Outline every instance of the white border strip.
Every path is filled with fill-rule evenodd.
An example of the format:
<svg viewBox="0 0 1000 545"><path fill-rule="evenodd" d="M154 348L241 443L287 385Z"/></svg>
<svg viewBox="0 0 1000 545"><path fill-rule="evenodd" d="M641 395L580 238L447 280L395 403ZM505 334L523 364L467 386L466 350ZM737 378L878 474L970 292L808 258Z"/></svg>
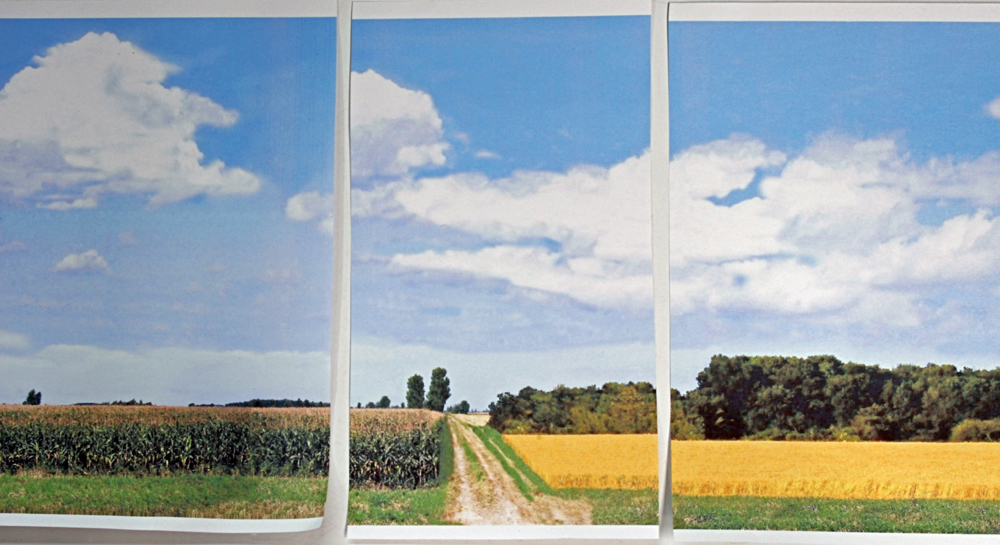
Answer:
<svg viewBox="0 0 1000 545"><path fill-rule="evenodd" d="M650 174L652 230L654 306L654 326L657 403L660 533L660 541L670 541L673 537L673 515L672 506L669 439L670 419L670 310L669 179L670 148L669 143L668 40L668 4L664 1L656 1L652 4L650 57L651 61L650 98Z"/></svg>
<svg viewBox="0 0 1000 545"><path fill-rule="evenodd" d="M775 2L771 3L689 2L682 0L670 4L670 21L709 21L722 22L759 21L791 21L887 22L1000 22L1000 4L918 3L887 2L883 3L807 3Z"/></svg>
<svg viewBox="0 0 1000 545"><path fill-rule="evenodd" d="M345 543L348 512L349 482L349 414L351 331L351 197L350 132L349 127L350 101L352 0L337 0L336 52L334 183L334 295L332 319L331 419L330 477L325 512L326 543Z"/></svg>
<svg viewBox="0 0 1000 545"><path fill-rule="evenodd" d="M354 19L412 19L554 17L651 15L650 0L445 0L359 0L354 3Z"/></svg>
<svg viewBox="0 0 1000 545"><path fill-rule="evenodd" d="M469 542L503 540L562 540L587 541L598 540L602 543L612 543L649 544L656 543L658 536L658 526L553 526L529 525L520 526L348 526L347 537L350 543L354 544L414 542L425 543L436 541L454 541Z"/></svg>
<svg viewBox="0 0 1000 545"><path fill-rule="evenodd" d="M264 18L279 17L333 17L337 14L335 1L303 0L242 0L238 1L172 0L146 0L142 1L120 0L5 0L0 3L0 18L58 18L67 19L90 18L172 18L189 17L193 18L226 17Z"/></svg>
<svg viewBox="0 0 1000 545"><path fill-rule="evenodd" d="M108 529L152 531L220 533L270 533L299 532L318 529L322 525L323 517L300 519L255 520L229 519L207 519L176 517L97 516L93 515L51 515L29 514L5 514L0 514L0 525L7 526L92 529Z"/></svg>

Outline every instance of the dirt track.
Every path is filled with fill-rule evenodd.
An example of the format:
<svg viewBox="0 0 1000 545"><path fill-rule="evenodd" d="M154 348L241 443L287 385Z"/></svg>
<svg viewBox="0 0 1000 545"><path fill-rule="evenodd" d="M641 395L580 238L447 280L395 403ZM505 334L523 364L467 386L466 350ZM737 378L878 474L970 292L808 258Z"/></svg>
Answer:
<svg viewBox="0 0 1000 545"><path fill-rule="evenodd" d="M455 458L455 468L449 487L447 517L454 522L469 525L575 524L591 524L591 508L586 502L562 499L532 491L533 501L529 500L518 488L512 477L506 472L500 462L472 430L470 425L485 425L480 415L456 415L448 418L454 442ZM470 460L462 446L464 439L474 454L475 460ZM478 472L473 469L473 463L477 463L481 470L480 478L475 477Z"/></svg>

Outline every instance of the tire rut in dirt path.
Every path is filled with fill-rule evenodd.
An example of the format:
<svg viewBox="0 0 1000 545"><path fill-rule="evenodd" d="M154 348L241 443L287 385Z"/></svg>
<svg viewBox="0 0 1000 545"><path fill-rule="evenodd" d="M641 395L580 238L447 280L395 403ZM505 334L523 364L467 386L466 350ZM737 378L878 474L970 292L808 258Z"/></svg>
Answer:
<svg viewBox="0 0 1000 545"><path fill-rule="evenodd" d="M584 501L566 500L536 493L533 501L529 501L520 491L512 478L469 426L455 419L450 419L449 424L454 439L455 457L455 474L450 485L448 515L449 519L462 524L501 525L546 524L591 524L591 507ZM479 481L474 476L471 462L462 446L463 440L468 444L482 470L483 476Z"/></svg>

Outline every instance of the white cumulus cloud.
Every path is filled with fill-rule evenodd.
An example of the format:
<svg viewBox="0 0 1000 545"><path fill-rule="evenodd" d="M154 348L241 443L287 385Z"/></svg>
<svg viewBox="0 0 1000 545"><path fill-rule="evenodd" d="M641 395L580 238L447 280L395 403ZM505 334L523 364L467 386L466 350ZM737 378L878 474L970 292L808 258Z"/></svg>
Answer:
<svg viewBox="0 0 1000 545"><path fill-rule="evenodd" d="M507 179L490 180L481 175L461 174L386 185L371 191L354 191L355 215L381 215L387 217L411 217L417 220L476 234L498 245L473 252L451 250L393 257L394 267L455 272L481 277L500 278L518 286L566 295L597 307L652 307L650 178L648 154L626 160L608 169L592 166L580 166L565 173L522 171ZM534 242L545 238L557 244L557 249L549 249Z"/></svg>
<svg viewBox="0 0 1000 545"><path fill-rule="evenodd" d="M318 191L310 191L297 194L288 199L285 209L286 217L290 220L298 222L308 222L316 220L318 229L326 234L333 235L334 225L334 198L333 193L322 193Z"/></svg>
<svg viewBox="0 0 1000 545"><path fill-rule="evenodd" d="M929 288L1000 280L1000 222L987 207L953 216L939 225L919 221L921 207L938 199L960 199L974 206L987 205L986 182L998 161L988 154L972 162L956 163L936 158L918 165L890 138L860 140L826 134L798 156L789 158L748 137L736 137L693 147L678 154L671 163L671 306L674 314L708 311L763 311L791 315L812 315L825 320L916 327L934 316L921 302ZM780 172L759 180L759 195L728 206L709 200L748 186L763 168L780 167Z"/></svg>
<svg viewBox="0 0 1000 545"><path fill-rule="evenodd" d="M145 194L151 207L178 201L197 195L231 195L255 193L261 185L257 177L243 169L228 167L219 159L203 164L204 157L193 137L200 126L228 127L237 122L238 114L192 92L162 84L178 68L109 33L88 33L77 41L56 45L11 78L0 91L0 197L32 201L43 209L66 210L97 207L101 193Z"/></svg>
<svg viewBox="0 0 1000 545"><path fill-rule="evenodd" d="M77 273L98 273L111 274L111 270L106 260L96 250L92 249L78 254L69 254L57 263L54 268L54 272Z"/></svg>
<svg viewBox="0 0 1000 545"><path fill-rule="evenodd" d="M1000 97L997 97L987 104L984 108L991 117L998 119L1000 119Z"/></svg>
<svg viewBox="0 0 1000 545"><path fill-rule="evenodd" d="M444 165L446 161L445 153L451 145L443 139L442 121L430 95L418 90L406 89L372 70L361 73L352 73L351 86L351 178L360 179L403 176L420 167Z"/></svg>

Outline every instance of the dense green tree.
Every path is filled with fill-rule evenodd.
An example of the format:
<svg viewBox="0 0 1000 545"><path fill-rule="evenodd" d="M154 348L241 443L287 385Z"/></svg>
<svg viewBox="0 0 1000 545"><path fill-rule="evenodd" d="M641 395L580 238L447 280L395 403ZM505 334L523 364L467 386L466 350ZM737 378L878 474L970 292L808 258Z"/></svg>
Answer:
<svg viewBox="0 0 1000 545"><path fill-rule="evenodd" d="M438 367L433 369L427 394L426 408L436 411L443 411L448 398L450 397L450 379L446 377L447 372L444 368Z"/></svg>
<svg viewBox="0 0 1000 545"><path fill-rule="evenodd" d="M599 389L595 386L572 388L561 385L548 392L525 386L517 395L506 393L498 395L497 401L490 404L490 418L489 425L502 432L517 433L656 433L656 411L655 390L650 383L631 383L626 384L608 383Z"/></svg>
<svg viewBox="0 0 1000 545"><path fill-rule="evenodd" d="M388 408L391 406L391 402L389 397L387 396L382 396L382 397L376 405L377 408Z"/></svg>
<svg viewBox="0 0 1000 545"><path fill-rule="evenodd" d="M26 400L21 404L26 405L41 405L41 395L42 395L40 391L37 392L33 389L28 392Z"/></svg>
<svg viewBox="0 0 1000 545"><path fill-rule="evenodd" d="M753 357L716 355L699 375L697 388L684 395L672 395L671 427L676 436L689 424L701 429L707 439L768 438L859 438L869 440L899 441L906 440L943 441L955 436L955 430L961 422L972 421L964 430L985 430L993 424L975 424L1000 419L1000 369L986 370L958 369L950 365L927 364L923 367L907 364L890 369L850 362L842 363L833 356L815 356L807 358L759 356ZM962 431L962 436L990 435L984 432Z"/></svg>
<svg viewBox="0 0 1000 545"><path fill-rule="evenodd" d="M425 401L424 397L425 389L423 378L420 374L415 374L409 378L407 383L406 406L409 408L423 408L425 405Z"/></svg>
<svg viewBox="0 0 1000 545"><path fill-rule="evenodd" d="M688 415L684 407L684 397L678 390L671 388L671 413L670 438L679 440L704 439L703 427L699 418Z"/></svg>

